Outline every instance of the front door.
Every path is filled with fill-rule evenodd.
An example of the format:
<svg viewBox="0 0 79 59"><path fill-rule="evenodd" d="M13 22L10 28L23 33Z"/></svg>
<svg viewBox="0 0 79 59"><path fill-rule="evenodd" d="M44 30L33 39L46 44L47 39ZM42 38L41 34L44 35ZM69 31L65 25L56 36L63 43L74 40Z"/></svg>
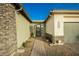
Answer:
<svg viewBox="0 0 79 59"><path fill-rule="evenodd" d="M36 27L36 36L39 37L41 36L41 27L42 26L38 25Z"/></svg>

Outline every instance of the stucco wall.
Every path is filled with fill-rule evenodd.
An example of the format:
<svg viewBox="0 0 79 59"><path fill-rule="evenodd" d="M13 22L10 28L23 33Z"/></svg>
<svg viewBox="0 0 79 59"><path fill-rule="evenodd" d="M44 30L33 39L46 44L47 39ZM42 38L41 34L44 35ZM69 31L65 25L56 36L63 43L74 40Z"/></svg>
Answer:
<svg viewBox="0 0 79 59"><path fill-rule="evenodd" d="M79 22L78 18L79 19L79 15L78 14L54 14L48 19L48 21L46 22L46 32L54 35L54 36L64 36L64 28L63 27L64 27L64 22ZM76 19L74 20L74 18ZM66 20L65 17L66 17ZM71 16L69 17L69 16ZM68 17L68 18L67 17ZM71 18L70 17L71 17ZM67 19L68 19L68 20Z"/></svg>
<svg viewBox="0 0 79 59"><path fill-rule="evenodd" d="M62 14L54 14L54 30L55 36L64 36L64 29L63 28L64 24L63 20L64 21Z"/></svg>
<svg viewBox="0 0 79 59"><path fill-rule="evenodd" d="M60 14L54 14L50 16L51 17L47 19L49 20L46 22L46 32L50 34L52 34L53 38L54 38L53 43L56 43L57 40L61 40L61 42L63 42L64 34L63 24L64 24L63 20L63 16Z"/></svg>
<svg viewBox="0 0 79 59"><path fill-rule="evenodd" d="M67 43L78 43L79 41L78 40L79 38L77 38L77 34L78 36L79 34L78 35L79 31L78 33L79 29L78 26L79 28L79 22L78 24L79 20L79 15L77 14L55 14L54 19L54 24L55 22L54 28L55 32L55 36L62 36L63 34L64 38L64 42ZM57 21L61 22L60 23L60 29L57 28L57 23L58 25ZM64 23L65 22L67 23Z"/></svg>
<svg viewBox="0 0 79 59"><path fill-rule="evenodd" d="M79 43L79 23L64 23L64 39L65 43Z"/></svg>
<svg viewBox="0 0 79 59"><path fill-rule="evenodd" d="M79 14L62 14L62 15L64 18L64 22L79 22Z"/></svg>
<svg viewBox="0 0 79 59"><path fill-rule="evenodd" d="M59 13L58 14L54 14L49 18L49 20L46 22L46 32L50 34L54 34L54 37L56 37L55 41L57 39L57 40L60 40L62 38L62 41L66 42L67 43L69 42L69 43L72 43L75 42L78 43L79 42L78 40L79 40L79 37L77 35L79 35L79 14L74 14L72 13L72 14L59 14ZM67 22L65 25L64 22ZM51 17L53 17L51 18ZM52 20L54 20L52 21ZM53 19L52 19L53 18ZM69 23L70 22L70 23ZM58 38L57 38L58 37Z"/></svg>
<svg viewBox="0 0 79 59"><path fill-rule="evenodd" d="M46 32L53 35L54 36L63 36L64 35L63 30L64 32L63 25L64 22L63 21L63 16L60 14L56 14L52 15L46 23Z"/></svg>
<svg viewBox="0 0 79 59"><path fill-rule="evenodd" d="M23 42L25 42L28 38L29 40L30 34L30 22L19 13L16 12L15 15L16 13L16 22L17 34L17 47L20 48Z"/></svg>
<svg viewBox="0 0 79 59"><path fill-rule="evenodd" d="M46 23L46 32L52 35L53 37L54 35L54 19L52 14L52 18L51 16Z"/></svg>
<svg viewBox="0 0 79 59"><path fill-rule="evenodd" d="M64 15L64 23L65 21L64 26L64 37L65 43L79 43L79 15L77 14L72 14L68 15Z"/></svg>
<svg viewBox="0 0 79 59"><path fill-rule="evenodd" d="M54 30L55 36L64 36L64 27L63 29L64 25L64 22L79 22L78 18L79 20L79 15L77 14L54 14ZM66 18L66 19L65 20L65 18Z"/></svg>

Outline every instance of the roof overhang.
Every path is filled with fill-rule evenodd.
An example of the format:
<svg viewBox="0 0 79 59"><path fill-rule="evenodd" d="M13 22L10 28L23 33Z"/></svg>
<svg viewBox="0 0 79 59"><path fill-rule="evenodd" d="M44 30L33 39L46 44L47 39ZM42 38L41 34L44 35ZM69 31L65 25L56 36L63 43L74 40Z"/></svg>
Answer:
<svg viewBox="0 0 79 59"><path fill-rule="evenodd" d="M44 22L46 23L51 16L51 15L58 14L79 14L79 10L52 10L54 11L50 11L50 13L47 18Z"/></svg>
<svg viewBox="0 0 79 59"><path fill-rule="evenodd" d="M40 22L41 23L45 21L43 20L32 20L33 23Z"/></svg>
<svg viewBox="0 0 79 59"><path fill-rule="evenodd" d="M15 8L17 10L21 8L23 6L21 4L17 3L11 3Z"/></svg>
<svg viewBox="0 0 79 59"><path fill-rule="evenodd" d="M79 10L52 10L54 11L50 11L50 14L79 14Z"/></svg>
<svg viewBox="0 0 79 59"><path fill-rule="evenodd" d="M21 13L29 22L33 22L31 20L26 13L22 6L22 4L18 3L12 3L12 4L15 8L17 12Z"/></svg>

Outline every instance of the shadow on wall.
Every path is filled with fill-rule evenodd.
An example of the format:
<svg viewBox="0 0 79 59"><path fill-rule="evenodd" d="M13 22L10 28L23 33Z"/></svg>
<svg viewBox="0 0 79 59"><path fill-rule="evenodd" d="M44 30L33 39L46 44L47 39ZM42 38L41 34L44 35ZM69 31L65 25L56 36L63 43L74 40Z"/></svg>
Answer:
<svg viewBox="0 0 79 59"><path fill-rule="evenodd" d="M54 39L54 38L51 34L47 33L45 33L45 38L51 43L53 43Z"/></svg>

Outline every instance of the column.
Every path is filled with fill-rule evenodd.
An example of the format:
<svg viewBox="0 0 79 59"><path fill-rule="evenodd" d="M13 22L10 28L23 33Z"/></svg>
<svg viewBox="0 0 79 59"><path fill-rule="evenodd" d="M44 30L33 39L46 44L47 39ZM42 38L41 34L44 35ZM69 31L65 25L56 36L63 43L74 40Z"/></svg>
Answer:
<svg viewBox="0 0 79 59"><path fill-rule="evenodd" d="M55 43L62 44L60 43L64 43L64 25L63 27L64 24L63 19L64 19L62 14L54 14L54 37Z"/></svg>

